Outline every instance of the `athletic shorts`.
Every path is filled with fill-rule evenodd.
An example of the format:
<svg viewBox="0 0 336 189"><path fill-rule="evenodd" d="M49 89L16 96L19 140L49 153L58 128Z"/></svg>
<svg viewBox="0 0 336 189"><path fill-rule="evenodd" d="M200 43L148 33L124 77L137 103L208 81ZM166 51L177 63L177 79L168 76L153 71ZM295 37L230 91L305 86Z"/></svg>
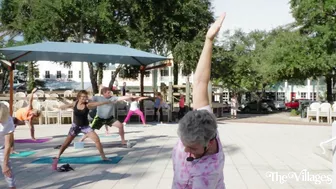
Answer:
<svg viewBox="0 0 336 189"><path fill-rule="evenodd" d="M11 178L4 176L6 181L9 188L14 187L16 187L16 182L13 170L12 171L12 166L10 160L9 160L8 164L9 168L11 171L11 177L9 177ZM4 157L3 149L1 149L0 154L0 167L2 168Z"/></svg>
<svg viewBox="0 0 336 189"><path fill-rule="evenodd" d="M103 125L107 125L112 126L113 123L117 121L113 116L107 119L103 119L98 117L98 115L96 115L92 122L91 126L93 130L99 130Z"/></svg>
<svg viewBox="0 0 336 189"><path fill-rule="evenodd" d="M72 136L76 136L80 133L86 134L93 131L91 127L89 125L85 126L78 126L74 123L72 123L72 125L70 129L68 134Z"/></svg>

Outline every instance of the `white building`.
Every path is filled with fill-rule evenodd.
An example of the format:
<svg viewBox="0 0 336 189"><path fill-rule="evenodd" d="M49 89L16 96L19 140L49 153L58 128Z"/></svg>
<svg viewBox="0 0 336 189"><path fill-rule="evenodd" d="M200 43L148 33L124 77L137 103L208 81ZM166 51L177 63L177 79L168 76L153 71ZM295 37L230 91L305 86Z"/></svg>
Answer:
<svg viewBox="0 0 336 189"><path fill-rule="evenodd" d="M79 84L76 89L82 89L80 84L83 76L84 89L91 87L91 80L90 80L88 64L85 61L83 64L83 75L81 69L81 62L73 62L70 67L65 67L62 65L53 62L45 61L38 61L37 63L39 70L39 79L48 80L67 81L71 81L78 82ZM144 86L148 87L159 86L163 83L169 86L169 82L173 82L173 67L167 67L159 69L154 69L146 72L144 79ZM118 65L109 65L103 72L103 85L108 87L112 75L115 71ZM137 80L125 79L119 78L119 73L114 84L115 85L122 86L123 82L126 82L127 86L132 87L140 87L140 73ZM187 77L183 75L181 70L179 76L179 85L185 84ZM192 77L189 79L192 80Z"/></svg>
<svg viewBox="0 0 336 189"><path fill-rule="evenodd" d="M71 67L67 68L59 64L51 62L44 61L37 62L39 68L40 74L40 79L46 80L73 81L79 84L74 89L81 89L81 77L83 77L84 83L84 89L91 88L91 83L89 75L89 71L87 63L82 63L85 65L83 66L84 70L82 74L81 69L81 62L73 62ZM292 85L287 82L280 83L267 92L273 98L277 100L282 100L289 101L294 98L299 99L311 99L316 100L318 92L321 98L324 98L326 89L323 79L320 80L320 84L318 87L316 81L312 81L308 79L303 85ZM159 69L148 71L144 78L144 82L145 90L152 91L154 86L160 86L162 82L169 86L169 82L173 82L173 66ZM139 89L140 85L140 79L136 80L123 79L117 76L115 84L119 87L125 82L128 87L135 88ZM108 86L112 75L115 71L117 65L110 65L103 72L103 85ZM187 77L183 75L181 69L178 76L178 84L181 85L186 83ZM228 91L224 89L223 100L228 101L230 97ZM193 80L192 75L189 79L190 83Z"/></svg>

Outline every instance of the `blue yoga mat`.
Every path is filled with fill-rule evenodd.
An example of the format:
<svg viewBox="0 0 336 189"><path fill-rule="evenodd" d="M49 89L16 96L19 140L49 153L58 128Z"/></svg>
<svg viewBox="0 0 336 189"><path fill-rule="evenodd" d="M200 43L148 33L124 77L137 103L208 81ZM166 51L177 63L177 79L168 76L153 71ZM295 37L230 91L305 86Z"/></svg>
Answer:
<svg viewBox="0 0 336 189"><path fill-rule="evenodd" d="M35 151L22 151L24 152L19 152L19 154L11 154L10 157L13 158L23 157L27 157L36 153Z"/></svg>
<svg viewBox="0 0 336 189"><path fill-rule="evenodd" d="M61 157L59 160L58 164L66 163L73 164L116 164L124 157L119 156L113 157L109 157L107 158L111 161L103 161L100 156L86 156L84 157ZM44 157L31 162L34 164L51 164L52 162L52 158L50 157Z"/></svg>

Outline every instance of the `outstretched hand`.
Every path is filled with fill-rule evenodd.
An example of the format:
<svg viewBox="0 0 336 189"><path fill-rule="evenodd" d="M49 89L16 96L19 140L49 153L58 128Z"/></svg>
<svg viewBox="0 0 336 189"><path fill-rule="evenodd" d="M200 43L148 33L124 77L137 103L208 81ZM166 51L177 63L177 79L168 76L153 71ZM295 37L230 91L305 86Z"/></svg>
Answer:
<svg viewBox="0 0 336 189"><path fill-rule="evenodd" d="M206 38L210 40L213 40L216 36L219 31L226 16L226 13L223 13L214 23L209 29L206 35Z"/></svg>

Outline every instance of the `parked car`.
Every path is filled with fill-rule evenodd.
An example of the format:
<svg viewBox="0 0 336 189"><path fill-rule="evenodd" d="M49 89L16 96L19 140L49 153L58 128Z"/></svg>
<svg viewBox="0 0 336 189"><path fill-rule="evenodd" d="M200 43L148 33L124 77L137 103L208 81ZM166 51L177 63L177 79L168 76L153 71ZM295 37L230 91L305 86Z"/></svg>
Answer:
<svg viewBox="0 0 336 189"><path fill-rule="evenodd" d="M286 109L286 106L284 101L274 101L275 106L277 110L282 110Z"/></svg>
<svg viewBox="0 0 336 189"><path fill-rule="evenodd" d="M300 104L300 102L308 102L312 100L306 99L296 99L294 100L290 101L292 102L285 103L286 109L298 109Z"/></svg>
<svg viewBox="0 0 336 189"><path fill-rule="evenodd" d="M276 106L273 100L266 99L262 99L260 103L261 103L261 111L273 112L273 111L277 110ZM241 105L241 111L246 112L257 111L258 109L258 101L256 100Z"/></svg>

